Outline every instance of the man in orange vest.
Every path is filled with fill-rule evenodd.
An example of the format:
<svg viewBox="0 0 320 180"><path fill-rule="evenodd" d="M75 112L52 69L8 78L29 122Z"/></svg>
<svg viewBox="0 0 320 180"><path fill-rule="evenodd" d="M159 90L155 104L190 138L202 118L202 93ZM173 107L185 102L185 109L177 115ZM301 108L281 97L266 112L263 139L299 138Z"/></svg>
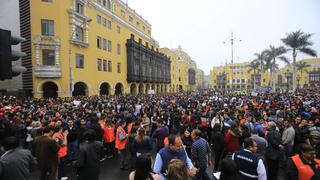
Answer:
<svg viewBox="0 0 320 180"><path fill-rule="evenodd" d="M116 135L115 147L118 149L118 152L120 156L120 170L125 170L126 168L126 150L127 138L128 136L124 129L124 128L126 125L126 124L125 120L121 120L119 124L119 127L117 128Z"/></svg>
<svg viewBox="0 0 320 180"><path fill-rule="evenodd" d="M53 133L52 139L53 139L58 143L59 147L58 155L59 159L58 176L59 180L67 180L68 178L65 174L65 167L67 151L67 138L68 132L66 129L63 133L61 126L55 126L54 131L54 135Z"/></svg>
<svg viewBox="0 0 320 180"><path fill-rule="evenodd" d="M107 119L103 128L104 132L103 138L104 140L104 146L106 150L106 157L109 158L113 157L115 151L114 150L115 132L115 126L110 119Z"/></svg>
<svg viewBox="0 0 320 180"><path fill-rule="evenodd" d="M315 151L310 144L301 144L300 149L301 154L293 156L288 160L287 167L287 173L288 179L293 180L319 180L320 178L320 160L316 159L315 158Z"/></svg>

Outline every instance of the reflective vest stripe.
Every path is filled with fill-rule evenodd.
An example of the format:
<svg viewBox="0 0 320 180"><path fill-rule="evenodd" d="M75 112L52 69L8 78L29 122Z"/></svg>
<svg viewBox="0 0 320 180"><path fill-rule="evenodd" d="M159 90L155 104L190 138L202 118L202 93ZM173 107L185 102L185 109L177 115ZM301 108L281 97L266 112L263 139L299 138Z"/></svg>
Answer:
<svg viewBox="0 0 320 180"><path fill-rule="evenodd" d="M239 170L239 172L245 176L252 178L258 178L258 176L250 174L247 173Z"/></svg>

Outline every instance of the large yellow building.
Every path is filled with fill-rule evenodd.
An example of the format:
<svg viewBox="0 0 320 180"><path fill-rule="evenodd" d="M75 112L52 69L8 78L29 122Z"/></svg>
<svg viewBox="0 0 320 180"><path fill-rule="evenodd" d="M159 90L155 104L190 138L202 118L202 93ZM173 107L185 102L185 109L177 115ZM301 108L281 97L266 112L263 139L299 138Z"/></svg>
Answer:
<svg viewBox="0 0 320 180"><path fill-rule="evenodd" d="M254 79L254 70L250 68L250 62L244 62L242 63L227 64L224 66L214 66L210 72L211 88L220 89L232 88L235 89L249 89L253 88L253 83L255 80L255 85L256 87L261 85L263 86L267 86L269 82L269 74L268 72L264 72L262 73L262 77L261 79L261 74L259 70L256 70L256 74Z"/></svg>
<svg viewBox="0 0 320 180"><path fill-rule="evenodd" d="M133 80L128 81L128 51L127 44L134 44L134 48L138 47L147 51L155 57L162 59L166 65L159 64L159 67L170 68L170 64L166 62L166 57L158 52L159 43L151 37L151 25L133 10L120 0L38 0L26 1L20 0L20 12L21 36L28 40L22 44L22 50L28 54L23 60L23 65L29 70L23 76L23 88L29 91L30 94L37 98L54 96L65 97L73 95L87 95L131 93L145 93L152 89L158 92L166 92L171 79L157 79ZM159 70L159 75L168 75L171 73Z"/></svg>
<svg viewBox="0 0 320 180"><path fill-rule="evenodd" d="M299 69L297 67L297 87L307 87L312 86L312 87L316 86L320 86L320 59L318 58L313 58L309 59L303 59L299 61L297 61L297 64L302 63L306 63L307 67ZM292 89L292 64L290 64L285 66L277 71L276 70L275 77L276 87L279 87L283 89L288 89L286 88Z"/></svg>
<svg viewBox="0 0 320 180"><path fill-rule="evenodd" d="M161 47L159 51L163 53L170 58L171 62L171 77L170 92L191 91L195 91L203 82L203 71L197 69L197 65L195 61L194 62L186 52L182 50L181 46L179 46L179 47L175 49L162 48ZM201 72L201 75L197 74Z"/></svg>

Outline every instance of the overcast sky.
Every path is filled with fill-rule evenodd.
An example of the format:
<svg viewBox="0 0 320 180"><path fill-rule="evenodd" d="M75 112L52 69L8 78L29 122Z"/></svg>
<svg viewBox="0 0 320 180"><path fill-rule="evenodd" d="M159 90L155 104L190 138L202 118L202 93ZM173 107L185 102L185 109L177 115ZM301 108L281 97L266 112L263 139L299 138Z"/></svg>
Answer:
<svg viewBox="0 0 320 180"><path fill-rule="evenodd" d="M230 40L226 45L222 42L229 38L232 31L235 37L241 38L242 42L236 41L234 45L234 62L241 62L253 60L255 52L260 52L272 45L277 46L282 45L280 38L285 37L286 33L295 31L300 29L305 32L315 34L311 37L314 44L314 48L320 56L320 0L128 0L128 4L132 8L152 25L152 36L159 42L161 47L176 48L181 45L183 50L187 52L193 60L195 60L199 68L204 70L207 75L214 65L224 65L226 61L231 62L231 51ZM300 55L299 59L309 57ZM287 56L291 58L291 53Z"/></svg>

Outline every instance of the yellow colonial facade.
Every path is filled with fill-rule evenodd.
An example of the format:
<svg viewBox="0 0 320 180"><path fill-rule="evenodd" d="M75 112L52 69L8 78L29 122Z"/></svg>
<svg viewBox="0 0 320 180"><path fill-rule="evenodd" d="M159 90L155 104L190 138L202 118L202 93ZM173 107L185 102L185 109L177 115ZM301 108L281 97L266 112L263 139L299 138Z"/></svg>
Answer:
<svg viewBox="0 0 320 180"><path fill-rule="evenodd" d="M197 89L204 89L204 71L200 69L197 69L196 75Z"/></svg>
<svg viewBox="0 0 320 180"><path fill-rule="evenodd" d="M195 91L199 85L203 83L203 75L198 75L198 73L203 73L203 71L197 69L197 65L195 61L194 62L186 52L182 50L181 46L177 47L179 48L174 49L164 48L160 48L160 50L159 51L163 53L170 58L171 62L171 77L170 92L179 92L184 91L186 92Z"/></svg>
<svg viewBox="0 0 320 180"><path fill-rule="evenodd" d="M298 88L314 86L320 86L320 58L313 58L309 59L303 59L299 61L296 63L300 63L304 62L309 66L297 71L297 84ZM277 87L284 89L288 89L286 88L292 89L292 64L288 64L282 68L277 71L276 71L275 75L276 87Z"/></svg>
<svg viewBox="0 0 320 180"><path fill-rule="evenodd" d="M151 37L151 25L133 10L120 0L33 0L25 3L24 13L29 14L28 20L21 20L22 22L30 20L30 26L23 27L30 35L30 46L32 66L32 73L28 76L34 97L39 98L49 96L67 97L72 95L87 95L133 93L145 93L149 90L153 89L157 92L165 92L168 88L168 84L136 83L128 83L127 78L127 51L126 44L128 39L133 39L154 52L158 52L159 44Z"/></svg>
<svg viewBox="0 0 320 180"><path fill-rule="evenodd" d="M242 63L227 64L224 66L214 66L210 72L210 80L211 88L218 89L227 89L231 88L236 89L249 89L253 88L253 79L254 69L250 70L250 62L244 62ZM262 80L260 74L260 72L257 68L256 72L255 85L258 86L262 85L263 86L267 86L269 82L269 72L263 72L262 75Z"/></svg>

